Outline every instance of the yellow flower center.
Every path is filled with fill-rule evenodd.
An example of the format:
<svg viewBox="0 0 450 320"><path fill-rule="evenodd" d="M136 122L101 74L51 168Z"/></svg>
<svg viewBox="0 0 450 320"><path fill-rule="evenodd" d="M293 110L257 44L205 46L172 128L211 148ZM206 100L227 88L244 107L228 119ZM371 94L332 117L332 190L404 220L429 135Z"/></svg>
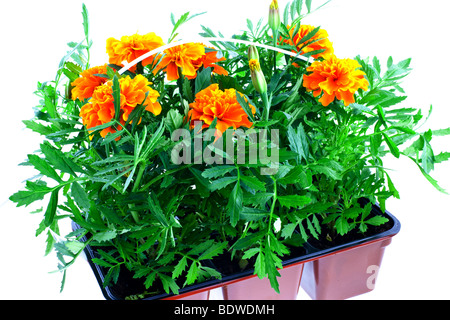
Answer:
<svg viewBox="0 0 450 320"><path fill-rule="evenodd" d="M254 72L255 71L260 71L261 68L260 67L259 61L255 59L250 59L249 64L249 66L250 70Z"/></svg>

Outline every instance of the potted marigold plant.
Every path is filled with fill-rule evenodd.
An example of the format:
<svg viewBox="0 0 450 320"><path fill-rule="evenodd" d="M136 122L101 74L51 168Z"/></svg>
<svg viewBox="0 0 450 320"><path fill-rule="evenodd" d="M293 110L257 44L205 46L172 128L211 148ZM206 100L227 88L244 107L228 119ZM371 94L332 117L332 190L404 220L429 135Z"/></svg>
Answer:
<svg viewBox="0 0 450 320"><path fill-rule="evenodd" d="M173 30L166 44L155 32L108 39L105 46L110 60L99 66L91 66L89 61L91 45L87 9L83 6L84 41L71 45L72 49L61 61L55 82L39 83L37 93L42 99L34 119L25 121L26 127L46 137L38 152L29 155L25 164L35 167L40 175L26 182L25 188L9 198L20 206L47 199L38 233L48 233L48 251L56 249L60 262L59 268L63 275L78 256L85 251L107 299L167 299L190 298L207 299L209 288L222 287L225 299L295 299L301 284L314 299L345 298L367 291L367 269L380 266L383 250L399 230L399 221L385 209L386 199L399 195L383 163L383 156L410 157L425 177L439 190L443 191L429 174L434 164L448 159L448 154L434 155L430 143L433 134L448 134L449 130L419 132L421 110L399 106L405 97L399 81L410 72L408 59L395 64L390 58L384 72L377 58L336 58L328 34L321 28L302 24L302 19L311 12L311 1L294 0L281 10L276 0L270 2L268 23L248 21L248 30L229 39L217 38L213 30L203 26L204 42L175 41L179 26L194 17L184 13L177 21L172 15ZM58 225L65 219L73 222L73 232L61 236ZM348 261L360 267L357 271L343 264ZM377 256L368 259L366 244ZM354 278L362 270L365 278Z"/></svg>

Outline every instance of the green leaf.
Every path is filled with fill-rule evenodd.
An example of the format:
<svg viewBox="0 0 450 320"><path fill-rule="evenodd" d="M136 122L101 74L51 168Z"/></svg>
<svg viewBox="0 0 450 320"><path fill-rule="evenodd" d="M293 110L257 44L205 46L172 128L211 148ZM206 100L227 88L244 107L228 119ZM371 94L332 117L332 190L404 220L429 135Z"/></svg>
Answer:
<svg viewBox="0 0 450 320"><path fill-rule="evenodd" d="M195 94L196 94L202 90L207 88L207 87L211 85L211 67L209 67L204 69L199 73L198 73L196 78L195 79Z"/></svg>
<svg viewBox="0 0 450 320"><path fill-rule="evenodd" d="M170 132L172 132L177 129L181 128L183 124L183 117L178 110L174 109L170 109L168 112L164 122Z"/></svg>
<svg viewBox="0 0 450 320"><path fill-rule="evenodd" d="M226 177L222 178L212 181L212 183L210 187L210 190L213 191L219 190L224 188L230 184L237 181L239 179L235 176L230 176L232 177Z"/></svg>
<svg viewBox="0 0 450 320"><path fill-rule="evenodd" d="M282 231L281 236L284 238L290 238L294 232L297 225L296 223L292 223L284 225Z"/></svg>
<svg viewBox="0 0 450 320"><path fill-rule="evenodd" d="M104 267L110 268L114 266L115 265L110 264L110 263L105 261L105 260L97 258L93 258L92 261L94 263L97 265Z"/></svg>
<svg viewBox="0 0 450 320"><path fill-rule="evenodd" d="M433 136L443 136L450 135L450 128L446 128L446 129L433 130L432 132Z"/></svg>
<svg viewBox="0 0 450 320"><path fill-rule="evenodd" d="M389 220L388 218L380 216L375 216L363 222L366 224L372 225L375 226L379 226L388 222Z"/></svg>
<svg viewBox="0 0 450 320"><path fill-rule="evenodd" d="M280 275L276 267L277 266L277 262L279 259L276 255L276 254L272 252L268 245L265 247L266 269L271 286L275 291L275 292L280 293L279 286L277 279Z"/></svg>
<svg viewBox="0 0 450 320"><path fill-rule="evenodd" d="M189 285L194 283L198 277L199 270L198 263L199 262L194 261L188 271L186 278L185 285Z"/></svg>
<svg viewBox="0 0 450 320"><path fill-rule="evenodd" d="M398 199L400 199L400 196L398 191L395 187L389 175L385 172L387 178L389 191L393 193L393 196Z"/></svg>
<svg viewBox="0 0 450 320"><path fill-rule="evenodd" d="M178 278L184 271L187 266L187 260L186 256L183 256L182 258L175 267L173 272L172 274L172 278Z"/></svg>
<svg viewBox="0 0 450 320"><path fill-rule="evenodd" d="M95 233L93 236L93 240L100 242L104 242L112 240L117 237L117 232L114 230L107 230L109 231L98 232L100 233Z"/></svg>
<svg viewBox="0 0 450 320"><path fill-rule="evenodd" d="M248 187L253 190L258 191L264 192L266 191L265 187L265 183L259 180L258 178L254 177L241 175L240 178L241 182L242 182Z"/></svg>
<svg viewBox="0 0 450 320"><path fill-rule="evenodd" d="M443 152L435 156L435 163L441 163L450 159L450 152Z"/></svg>
<svg viewBox="0 0 450 320"><path fill-rule="evenodd" d="M223 253L223 251L227 248L228 244L228 242L222 242L220 243L215 243L215 244L211 246L199 256L198 260L205 260L210 259Z"/></svg>
<svg viewBox="0 0 450 320"><path fill-rule="evenodd" d="M414 158L408 156L418 167L426 179L439 191L445 194L448 194L446 190L439 186L438 182L426 172L425 171L415 160Z"/></svg>
<svg viewBox="0 0 450 320"><path fill-rule="evenodd" d="M80 184L76 181L72 183L71 192L74 199L77 204L81 209L88 210L90 206L90 202L86 192L80 185Z"/></svg>
<svg viewBox="0 0 450 320"><path fill-rule="evenodd" d="M285 196L278 196L277 198L281 205L288 208L297 208L305 205L311 202L311 198L307 197L308 196L292 195L289 195Z"/></svg>
<svg viewBox="0 0 450 320"><path fill-rule="evenodd" d="M258 208L243 207L240 217L241 220L250 221L255 221L260 220L268 216L270 213L266 210L256 209Z"/></svg>
<svg viewBox="0 0 450 320"><path fill-rule="evenodd" d="M114 102L115 118L116 122L117 120L118 122L120 115L121 97L119 80L117 75L115 75L113 79L112 92L113 90L112 94Z"/></svg>
<svg viewBox="0 0 450 320"><path fill-rule="evenodd" d="M28 155L29 162L42 174L55 180L60 183L62 183L62 180L54 169L50 166L48 162L36 155L32 154Z"/></svg>
<svg viewBox="0 0 450 320"><path fill-rule="evenodd" d="M291 150L292 150L298 154L297 163L299 165L302 159L308 160L309 154L309 147L304 129L302 124L300 123L296 131L290 126L288 127L287 134Z"/></svg>
<svg viewBox="0 0 450 320"><path fill-rule="evenodd" d="M226 174L231 172L237 168L233 166L222 165L218 166L217 166L206 169L202 172L202 176L205 178L217 178L225 175Z"/></svg>
<svg viewBox="0 0 450 320"><path fill-rule="evenodd" d="M50 145L47 141L40 145L42 153L45 155L47 161L52 164L54 168L60 170L73 176L77 176L75 172L83 172L83 170L63 153L63 152L57 149Z"/></svg>
<svg viewBox="0 0 450 320"><path fill-rule="evenodd" d="M227 211L230 218L230 222L233 228L236 226L239 220L240 216L242 212L243 204L243 193L239 183L236 183L236 184L232 191L230 195L230 198L227 207Z"/></svg>
<svg viewBox="0 0 450 320"><path fill-rule="evenodd" d="M161 273L158 273L158 275L163 285L163 287L166 293L170 293L170 291L171 291L176 294L179 294L179 291L180 287L176 284L175 280L168 276Z"/></svg>
<svg viewBox="0 0 450 320"><path fill-rule="evenodd" d="M45 211L44 222L45 226L48 227L52 224L56 215L56 211L58 203L58 198L59 188L52 191L49 203L46 212Z"/></svg>
<svg viewBox="0 0 450 320"><path fill-rule="evenodd" d="M236 242L232 247L233 249L238 250L242 250L247 248L257 243L265 234L265 232L261 231L262 232L252 233L237 241Z"/></svg>
<svg viewBox="0 0 450 320"><path fill-rule="evenodd" d="M148 204L151 212L156 218L164 227L168 227L170 225L169 224L161 208L158 200L154 192L148 197Z"/></svg>
<svg viewBox="0 0 450 320"><path fill-rule="evenodd" d="M254 267L255 269L254 273L261 279L263 279L264 278L266 274L265 257L263 253L263 252L260 251L256 259Z"/></svg>
<svg viewBox="0 0 450 320"><path fill-rule="evenodd" d="M42 200L46 194L52 191L53 189L46 186L46 183L42 181L34 182L30 181L26 181L26 187L29 191L19 191L12 195L9 199L17 204L19 207L24 205L27 206L32 203L38 200Z"/></svg>
<svg viewBox="0 0 450 320"><path fill-rule="evenodd" d="M27 128L42 135L46 135L54 133L54 130L50 127L44 125L40 123L38 123L32 120L25 120L21 122L23 122Z"/></svg>
<svg viewBox="0 0 450 320"><path fill-rule="evenodd" d="M88 11L84 3L83 2L82 7L83 24L84 32L85 36L88 41L89 38L89 18Z"/></svg>
<svg viewBox="0 0 450 320"><path fill-rule="evenodd" d="M238 102L247 115L249 120L252 122L255 122L255 119L251 108L248 102L249 101L248 96L247 98L244 94L244 98L241 94L241 93L236 90L236 98Z"/></svg>
<svg viewBox="0 0 450 320"><path fill-rule="evenodd" d="M399 158L400 156L400 151L398 147L393 141L386 133L382 132L383 137L389 148L391 152L394 157Z"/></svg>
<svg viewBox="0 0 450 320"><path fill-rule="evenodd" d="M435 157L431 146L429 142L429 139L424 135L423 134L424 140L424 146L422 152L421 159L421 163L423 168L426 173L430 173L434 168Z"/></svg>
<svg viewBox="0 0 450 320"><path fill-rule="evenodd" d="M338 234L343 235L347 234L349 231L350 227L348 221L343 217L341 216L337 218L335 222L335 227Z"/></svg>

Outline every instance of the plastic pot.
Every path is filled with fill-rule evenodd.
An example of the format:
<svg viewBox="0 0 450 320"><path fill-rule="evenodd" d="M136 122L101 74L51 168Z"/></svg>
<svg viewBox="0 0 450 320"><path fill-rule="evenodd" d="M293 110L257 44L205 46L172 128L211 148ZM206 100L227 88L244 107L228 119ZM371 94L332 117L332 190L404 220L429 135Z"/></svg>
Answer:
<svg viewBox="0 0 450 320"><path fill-rule="evenodd" d="M278 278L280 293L275 292L267 278L261 279L254 275L232 282L225 284L222 289L224 300L294 300L297 298L304 265L303 263L288 265L279 271L281 276Z"/></svg>
<svg viewBox="0 0 450 320"><path fill-rule="evenodd" d="M305 263L301 286L312 299L317 300L338 300L347 299L373 290L380 267L385 249L391 242L393 237L400 231L400 223L393 215L386 211L386 214L391 221L392 225L391 229L375 235L325 250L320 250L308 244L310 252L320 253L320 256ZM373 210L377 211L381 214L379 207L374 206Z"/></svg>

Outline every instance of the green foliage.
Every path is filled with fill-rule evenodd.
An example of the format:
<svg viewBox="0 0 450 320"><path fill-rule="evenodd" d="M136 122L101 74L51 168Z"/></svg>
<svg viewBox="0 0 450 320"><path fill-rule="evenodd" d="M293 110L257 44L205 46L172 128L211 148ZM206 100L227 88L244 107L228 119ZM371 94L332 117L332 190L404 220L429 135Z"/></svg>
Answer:
<svg viewBox="0 0 450 320"><path fill-rule="evenodd" d="M22 164L35 167L37 175L26 182L24 188L9 198L20 206L28 206L36 202L45 202L40 211L42 222L35 234L47 233L47 253L55 249L60 262L58 268L63 274L63 288L67 269L89 244L99 253L93 262L106 269L105 285L117 283L122 269L128 269L151 293L159 290L176 293L184 286L223 276L214 266L217 257L231 257L231 263L252 269L259 278L267 277L275 291L279 291L277 278L284 259L311 238L338 237L354 232L365 234L370 228L387 223L386 217L372 215L372 206L378 202L384 211L386 199L401 196L383 163L384 156L407 157L417 164L419 170L436 189L445 192L431 175L435 165L449 159L450 152L435 153L432 148L432 137L450 135L450 129L420 131L423 125L422 110L405 106L406 96L400 81L410 73L410 58L396 63L389 57L384 71L378 58L356 58L369 83L369 90L355 93L356 102L347 106L336 100L325 108L303 86L303 77L310 62L265 50L259 50L260 68L268 81L267 97L260 96L253 87L248 66L247 46L240 43L216 42L226 60L220 63L229 72L228 76L213 74L211 67L199 69L195 79L180 78L176 83L166 81L162 72L153 75L154 66L137 68L158 90L163 112L157 116L145 111L145 106L139 105L129 114L126 123L120 123L121 94L118 74L110 64L106 77L111 82L115 114L110 123L86 130L80 118L80 109L87 101L71 100L71 84L89 65L89 30L87 9L83 6L83 25L85 41L69 44L69 52L62 58L55 80L38 84L36 94L40 99L35 118L23 122L27 128L43 136L41 147ZM200 151L186 141L186 149L195 159L209 151L225 157L222 163L189 162L177 165L171 161L171 153L176 143L172 138L177 129L185 129L192 140L202 134L190 128L187 119L189 108L197 93L216 82L221 89L236 88L236 100L257 129L277 132L278 142L252 138L251 134L236 131L232 137L222 136L220 141L227 142L235 152L219 148L210 141L200 141ZM285 6L280 38L290 37L286 26L295 24L314 10L310 1L295 0ZM251 40L264 44L273 43L267 26L260 19L257 24L247 21L248 30L234 37L238 40ZM75 222L80 228L67 235L60 235L59 224L67 219ZM186 13L177 22L172 15L173 30L169 42L177 36L180 26L194 17ZM260 154L278 154L278 159L251 158L251 148ZM316 28L300 41L303 46L310 44L320 28ZM123 129L101 138L100 131L111 126ZM216 36L211 29L203 26L204 36ZM210 127L216 127L216 117ZM253 114L250 104L257 110Z"/></svg>

